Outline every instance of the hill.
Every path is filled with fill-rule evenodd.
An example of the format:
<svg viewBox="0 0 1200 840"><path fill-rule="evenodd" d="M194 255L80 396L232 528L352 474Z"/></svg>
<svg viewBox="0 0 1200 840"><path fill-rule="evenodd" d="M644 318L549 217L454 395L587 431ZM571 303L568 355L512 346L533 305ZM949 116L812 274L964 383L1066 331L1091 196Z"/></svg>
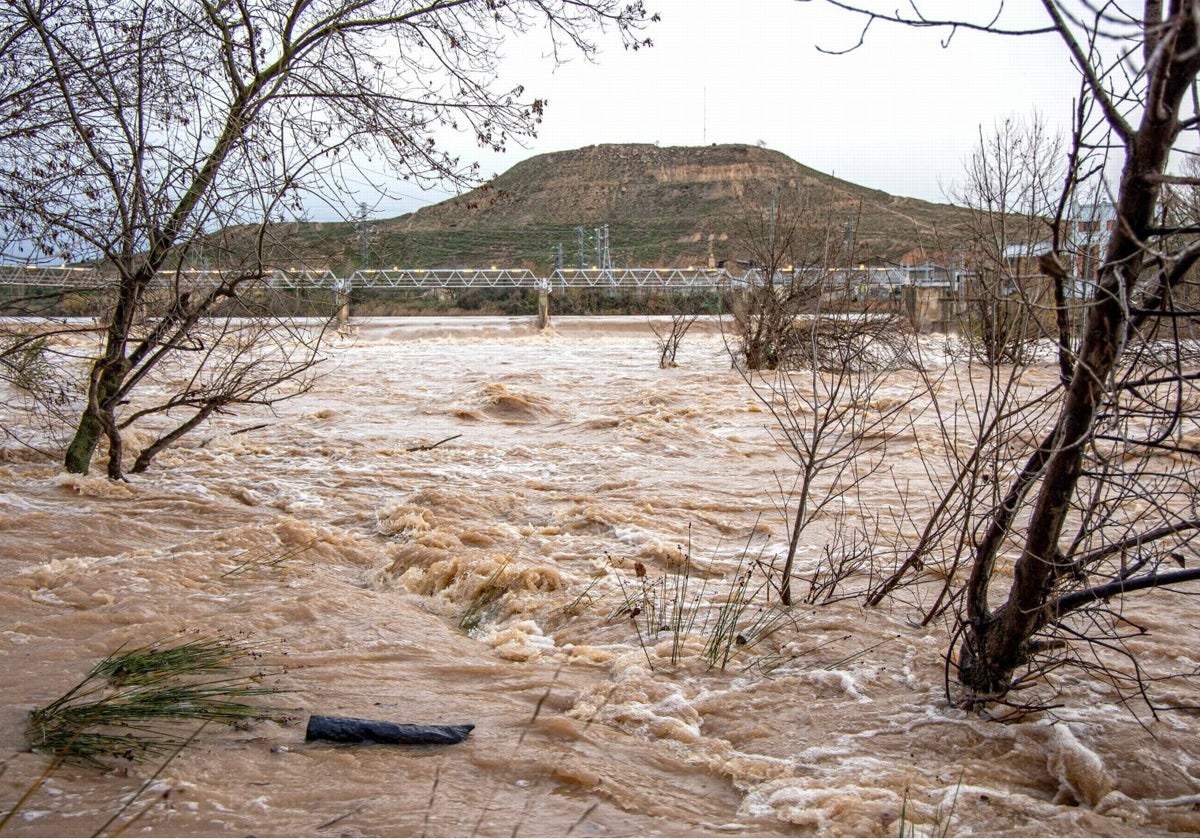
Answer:
<svg viewBox="0 0 1200 840"><path fill-rule="evenodd" d="M579 264L582 228L583 263L596 264L594 231L607 224L612 262L617 266L703 264L708 260L710 235L716 260L740 259L737 219L750 209L769 206L772 195L800 193L831 231L854 230L856 260L864 262L891 262L915 248L950 248L966 213L959 208L899 197L844 181L807 167L778 152L754 146L657 147L646 143L596 146L535 156L512 167L488 184L459 197L398 218L369 222L369 267L399 266L420 267L524 266L540 270L553 269L560 243L565 265ZM292 225L284 238L287 250L306 263L344 270L360 267L360 232L353 223Z"/></svg>

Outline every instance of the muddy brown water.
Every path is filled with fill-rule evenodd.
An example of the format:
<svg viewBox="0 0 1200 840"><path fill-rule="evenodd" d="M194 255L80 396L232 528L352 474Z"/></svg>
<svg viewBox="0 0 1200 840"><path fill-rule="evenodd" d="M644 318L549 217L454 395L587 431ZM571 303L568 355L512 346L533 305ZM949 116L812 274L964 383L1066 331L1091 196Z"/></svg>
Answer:
<svg viewBox="0 0 1200 840"><path fill-rule="evenodd" d="M182 631L240 634L260 642L267 662L287 669L277 680L292 721L203 731L131 807L125 836L392 836L1049 835L1197 834L1200 830L1200 745L1194 713L1135 719L1106 684L1081 674L1063 679L1063 710L1019 724L1000 725L947 706L942 689L946 629L918 627L914 606L900 598L868 611L855 601L797 609L766 643L734 651L725 669L707 667L698 620L684 636L638 625L621 608L638 588L637 563L650 581L676 577L683 552L695 559L688 601L709 615L736 577L745 548L767 557L783 545L777 490L790 468L766 414L735 370L716 331L689 333L675 369L659 370L654 338L642 319L559 319L543 334L521 319L367 319L330 347L327 374L312 392L269 413L223 418L161 456L158 468L125 484L68 475L41 457L7 447L0 462L0 763L0 809L6 811L41 773L47 759L24 749L25 716L70 688L100 658L122 645L146 644ZM18 836L91 835L153 770L140 766L123 773L61 768L24 804L5 831ZM464 745L436 748L305 744L304 719L310 713L477 725ZM1152 628L1145 655L1195 669L1200 618L1183 598L1159 600L1138 615ZM919 428L892 452L893 468L911 484L926 479L915 458ZM853 504L904 506L893 482L863 486ZM816 562L819 528L802 545L803 562ZM478 618L470 633L457 626L469 610Z"/></svg>

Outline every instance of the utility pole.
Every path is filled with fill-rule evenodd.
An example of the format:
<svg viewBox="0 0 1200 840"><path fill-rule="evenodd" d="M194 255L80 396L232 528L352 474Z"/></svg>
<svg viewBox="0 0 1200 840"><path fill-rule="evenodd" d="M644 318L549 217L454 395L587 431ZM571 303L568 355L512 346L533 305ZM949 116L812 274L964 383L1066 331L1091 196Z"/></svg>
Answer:
<svg viewBox="0 0 1200 840"><path fill-rule="evenodd" d="M557 271L561 272L564 266L564 253L563 242L558 242L556 250L556 267Z"/></svg>
<svg viewBox="0 0 1200 840"><path fill-rule="evenodd" d="M586 269L584 242L584 229L581 225L576 228L578 237L578 257L579 269L582 270Z"/></svg>
<svg viewBox="0 0 1200 840"><path fill-rule="evenodd" d="M601 228L594 228L594 234L595 238L594 240L596 260L595 261L597 268L603 267L601 236Z"/></svg>

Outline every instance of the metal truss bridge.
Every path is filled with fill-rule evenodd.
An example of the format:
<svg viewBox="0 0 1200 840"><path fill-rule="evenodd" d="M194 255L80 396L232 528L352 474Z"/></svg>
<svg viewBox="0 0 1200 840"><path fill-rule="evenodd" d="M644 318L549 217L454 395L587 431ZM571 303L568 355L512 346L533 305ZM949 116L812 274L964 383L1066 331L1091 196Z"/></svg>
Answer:
<svg viewBox="0 0 1200 840"><path fill-rule="evenodd" d="M327 289L344 294L356 289L436 290L495 288L525 288L546 292L574 288L673 290L713 289L763 284L762 275L756 270L734 275L722 268L640 268L560 269L545 277L525 269L392 269L360 270L343 277L328 271L300 271L272 270L243 276L264 281L271 287L282 289ZM0 266L0 286L93 289L102 288L116 283L116 275L110 271L70 267ZM238 278L238 273L209 270L190 270L179 272L162 272L155 281L164 285L177 283L190 287L202 287Z"/></svg>

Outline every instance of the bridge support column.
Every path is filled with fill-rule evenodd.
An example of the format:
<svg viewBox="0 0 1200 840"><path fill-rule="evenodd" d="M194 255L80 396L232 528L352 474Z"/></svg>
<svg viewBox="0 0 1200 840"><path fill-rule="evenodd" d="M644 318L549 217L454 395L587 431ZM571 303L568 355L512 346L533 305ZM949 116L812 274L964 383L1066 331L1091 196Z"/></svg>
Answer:
<svg viewBox="0 0 1200 840"><path fill-rule="evenodd" d="M537 329L542 330L549 326L550 320L550 296L549 289L539 289L538 296L538 307L536 323Z"/></svg>
<svg viewBox="0 0 1200 840"><path fill-rule="evenodd" d="M340 330L348 324L350 317L350 305L352 284L350 278L337 281L333 286L337 310L336 321L336 327Z"/></svg>

